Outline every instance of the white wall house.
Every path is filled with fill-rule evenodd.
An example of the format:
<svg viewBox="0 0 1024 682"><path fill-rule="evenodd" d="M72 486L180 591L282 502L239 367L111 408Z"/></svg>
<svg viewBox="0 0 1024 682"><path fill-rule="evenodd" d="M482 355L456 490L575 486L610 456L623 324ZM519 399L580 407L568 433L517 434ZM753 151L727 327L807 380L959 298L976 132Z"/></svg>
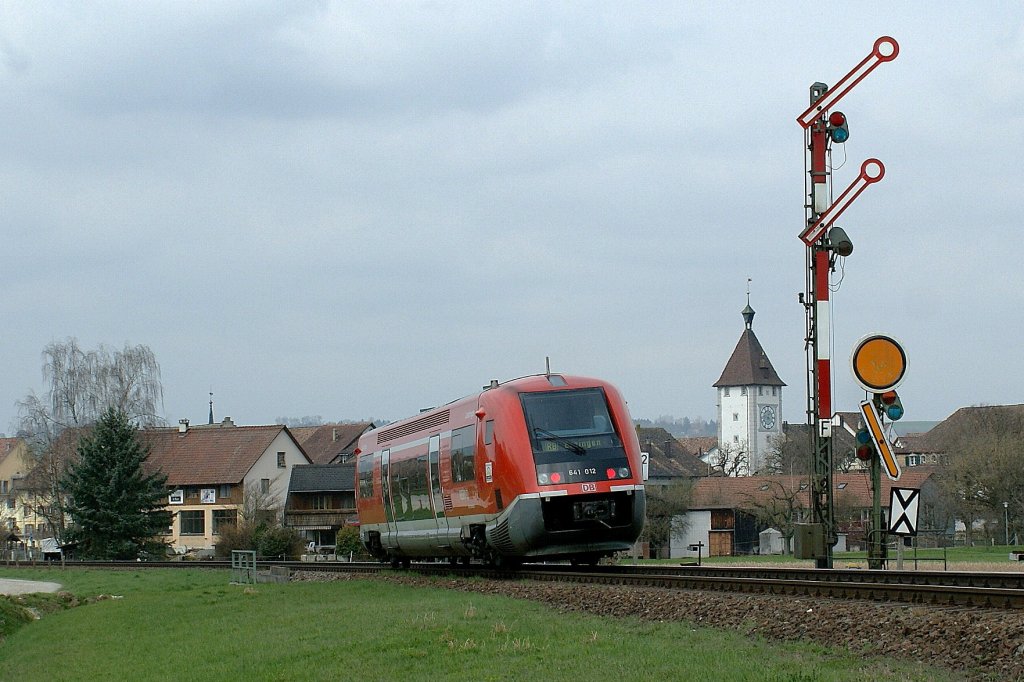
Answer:
<svg viewBox="0 0 1024 682"><path fill-rule="evenodd" d="M179 554L196 550L213 550L224 527L237 525L245 509L253 506L278 514L283 513L293 466L311 462L286 426L235 426L229 418L218 424L193 426L183 419L178 429L147 429L140 434L151 449L147 465L167 474L168 505L174 517L165 539Z"/></svg>

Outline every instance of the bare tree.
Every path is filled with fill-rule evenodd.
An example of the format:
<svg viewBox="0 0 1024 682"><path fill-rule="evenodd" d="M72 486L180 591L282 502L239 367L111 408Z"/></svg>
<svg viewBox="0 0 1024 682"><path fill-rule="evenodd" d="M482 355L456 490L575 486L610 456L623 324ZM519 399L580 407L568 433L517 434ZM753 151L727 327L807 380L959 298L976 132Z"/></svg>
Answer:
<svg viewBox="0 0 1024 682"><path fill-rule="evenodd" d="M944 494L944 501L964 524L967 543L972 543L974 522L984 521L990 536L995 537L995 528L1001 528L1000 538L1013 534L1003 529L1004 519L1019 519L1024 511L1024 445L1018 433L1007 432L977 431L958 445L957 450L940 476L940 488ZM1004 516L1004 501L1007 505Z"/></svg>
<svg viewBox="0 0 1024 682"><path fill-rule="evenodd" d="M673 518L682 515L688 510L692 493L692 482L687 478L664 485L646 486L646 523L641 537L648 541L652 549L657 550L669 547L673 530L678 533L684 529L678 520L673 526Z"/></svg>
<svg viewBox="0 0 1024 682"><path fill-rule="evenodd" d="M791 553L791 541L794 534L794 526L800 519L805 507L801 498L798 484L799 478L788 476L769 479L765 477L758 493L748 495L744 506L749 509L759 522L767 527L773 527L781 532L786 542L786 552Z"/></svg>
<svg viewBox="0 0 1024 682"><path fill-rule="evenodd" d="M158 411L162 406L163 395L159 364L150 348L144 345L126 346L121 350L115 350L103 345L94 350L83 350L74 337L62 342L49 344L43 351L43 374L47 389L42 399L33 392L18 404L22 431L33 437L44 435L54 439L63 429L94 424L109 407L119 410L140 427L162 424Z"/></svg>
<svg viewBox="0 0 1024 682"><path fill-rule="evenodd" d="M19 402L19 434L28 442L35 465L24 482L30 505L36 514L44 518L58 537L63 536L65 528L65 500L61 490L61 481L75 452L79 438L109 407L125 413L131 422L141 427L163 424L159 412L162 408L163 395L159 365L151 349L145 345L129 346L117 351L101 344L96 350L83 350L76 339L70 338L62 342L51 343L43 350L43 374L46 390L42 397L32 392Z"/></svg>
<svg viewBox="0 0 1024 682"><path fill-rule="evenodd" d="M268 490L264 491L259 483L250 483L245 486L243 494L243 501L240 511L241 519L244 524L257 525L261 523L274 523L279 519L282 509L281 502L279 498Z"/></svg>
<svg viewBox="0 0 1024 682"><path fill-rule="evenodd" d="M740 443L720 443L715 451L709 457L708 462L711 467L718 470L727 476L735 476L748 475L748 458L745 441Z"/></svg>

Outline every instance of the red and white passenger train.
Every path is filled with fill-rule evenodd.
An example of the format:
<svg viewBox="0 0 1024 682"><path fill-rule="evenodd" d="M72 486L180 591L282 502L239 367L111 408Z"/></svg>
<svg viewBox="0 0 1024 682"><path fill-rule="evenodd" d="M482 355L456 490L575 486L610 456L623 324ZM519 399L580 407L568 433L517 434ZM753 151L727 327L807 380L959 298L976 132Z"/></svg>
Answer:
<svg viewBox="0 0 1024 682"><path fill-rule="evenodd" d="M586 564L631 546L642 530L646 510L639 444L625 401L612 385L595 379L547 373L492 385L480 393L363 434L359 442L356 493L361 539L370 554L397 567L417 558L447 558L468 563L473 557L501 566L514 566L525 560L568 559Z"/></svg>

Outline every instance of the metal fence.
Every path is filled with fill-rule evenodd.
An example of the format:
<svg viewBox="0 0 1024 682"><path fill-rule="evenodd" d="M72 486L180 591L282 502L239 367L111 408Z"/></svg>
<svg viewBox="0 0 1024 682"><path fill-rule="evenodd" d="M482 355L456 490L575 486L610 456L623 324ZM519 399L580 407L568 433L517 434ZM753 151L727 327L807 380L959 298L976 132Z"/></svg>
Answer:
<svg viewBox="0 0 1024 682"><path fill-rule="evenodd" d="M257 580L256 552L247 550L233 550L231 556L231 582L237 584L256 584Z"/></svg>

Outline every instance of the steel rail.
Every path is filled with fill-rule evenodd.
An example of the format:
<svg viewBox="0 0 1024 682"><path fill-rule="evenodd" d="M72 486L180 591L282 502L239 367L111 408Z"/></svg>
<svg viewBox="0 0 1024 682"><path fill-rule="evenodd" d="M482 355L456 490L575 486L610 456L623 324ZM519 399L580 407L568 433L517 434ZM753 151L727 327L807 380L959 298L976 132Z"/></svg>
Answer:
<svg viewBox="0 0 1024 682"><path fill-rule="evenodd" d="M523 571L518 574L525 579L652 587L758 594L837 598L949 606L963 606L1008 609L1024 609L1024 589L966 586L908 584L833 580L824 574L813 580L703 575L643 575L632 573L579 573L536 571Z"/></svg>
<svg viewBox="0 0 1024 682"><path fill-rule="evenodd" d="M1024 575L1015 573L943 572L923 572L780 568L665 566L595 566L584 569L562 564L528 565L519 570L500 570L477 565L467 567L438 563L415 563L410 571L425 575L445 575L476 576L500 579L528 579L542 581L686 589L737 593L839 598L919 604L1009 609L1024 609ZM143 569L166 568L228 570L231 562L205 560L201 561L133 562L66 561L63 566L67 568ZM267 560L258 562L264 567L281 566L293 571L370 573L391 572L386 565L375 562L316 562ZM30 568L62 565L22 563L8 566Z"/></svg>

